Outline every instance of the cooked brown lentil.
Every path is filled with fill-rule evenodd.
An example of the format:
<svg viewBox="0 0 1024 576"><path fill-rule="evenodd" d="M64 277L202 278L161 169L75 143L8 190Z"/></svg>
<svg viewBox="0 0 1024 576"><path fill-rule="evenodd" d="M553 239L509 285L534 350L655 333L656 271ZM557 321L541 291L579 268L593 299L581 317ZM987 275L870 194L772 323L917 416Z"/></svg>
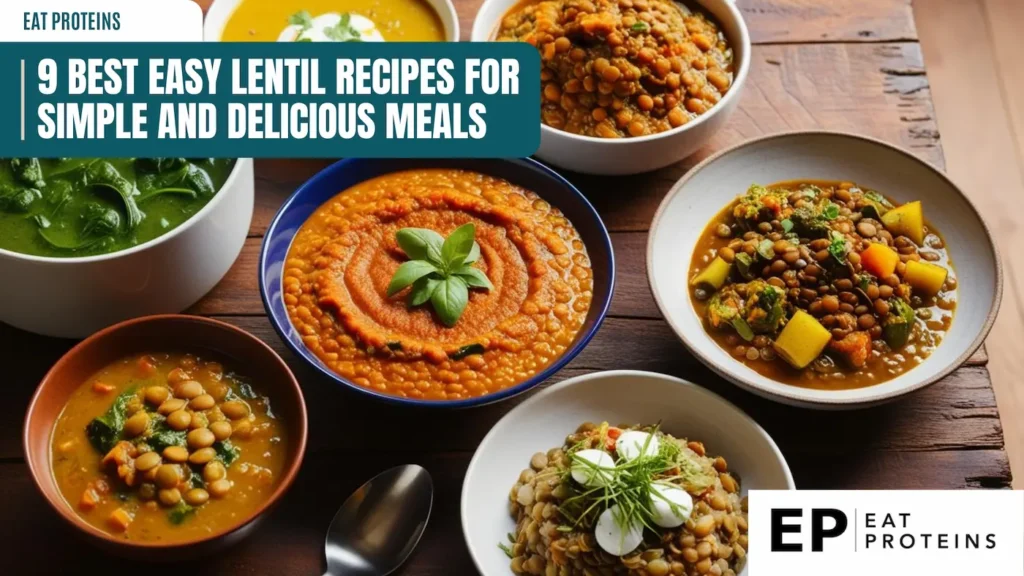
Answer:
<svg viewBox="0 0 1024 576"><path fill-rule="evenodd" d="M503 17L497 35L497 40L524 41L536 46L542 56L541 120L546 125L573 133L604 138L634 137L662 132L683 125L712 108L729 90L733 81L733 53L724 35L711 17L671 0L523 0Z"/></svg>

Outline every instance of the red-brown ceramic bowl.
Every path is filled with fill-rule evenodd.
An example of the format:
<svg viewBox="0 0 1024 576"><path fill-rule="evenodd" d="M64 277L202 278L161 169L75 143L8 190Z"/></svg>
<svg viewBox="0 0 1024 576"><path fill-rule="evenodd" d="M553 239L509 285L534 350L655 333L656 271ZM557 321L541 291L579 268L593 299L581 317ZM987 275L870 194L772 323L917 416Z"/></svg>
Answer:
<svg viewBox="0 0 1024 576"><path fill-rule="evenodd" d="M44 377L30 403L26 417L23 438L26 459L35 483L50 505L69 523L107 551L129 556L144 555L152 548L175 549L177 557L202 555L237 542L247 536L290 487L302 463L307 440L307 413L299 384L283 360L267 345L252 335L232 325L202 317L179 315L157 315L130 320L107 328L82 341L63 356ZM128 355L159 350L195 352L213 352L231 359L259 378L259 385L274 402L274 411L281 415L288 432L288 456L281 481L271 497L252 515L203 539L180 543L141 543L116 538L86 523L63 498L53 476L51 462L51 437L54 424L72 393L91 375L106 365Z"/></svg>

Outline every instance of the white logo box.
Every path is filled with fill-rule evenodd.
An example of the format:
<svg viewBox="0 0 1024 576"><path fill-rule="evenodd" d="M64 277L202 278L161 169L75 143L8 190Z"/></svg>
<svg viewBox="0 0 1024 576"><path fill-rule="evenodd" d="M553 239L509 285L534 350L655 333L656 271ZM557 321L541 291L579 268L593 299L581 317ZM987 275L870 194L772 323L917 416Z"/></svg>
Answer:
<svg viewBox="0 0 1024 576"><path fill-rule="evenodd" d="M891 576L969 576L977 574L1000 576L1024 576L1024 491L759 491L749 493L749 533L748 576ZM844 518L847 526L839 533ZM780 548L801 549L797 551L784 551Z"/></svg>

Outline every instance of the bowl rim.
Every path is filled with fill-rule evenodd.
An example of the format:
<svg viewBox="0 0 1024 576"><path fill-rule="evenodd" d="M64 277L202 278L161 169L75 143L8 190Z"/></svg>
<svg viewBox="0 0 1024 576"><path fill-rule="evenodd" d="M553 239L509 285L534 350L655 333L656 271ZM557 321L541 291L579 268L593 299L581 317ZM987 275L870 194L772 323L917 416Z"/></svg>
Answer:
<svg viewBox="0 0 1024 576"><path fill-rule="evenodd" d="M0 248L0 262L5 258L43 264L60 265L66 265L87 264L112 260L122 257L127 257L145 250L183 234L216 207L222 200L224 196L223 192L235 185L240 178L240 167L244 165L251 166L253 158L235 158L235 163L225 182L219 187L213 197L198 211L178 226L167 232L140 244L121 250L106 253L80 257L71 256L67 257L37 256Z"/></svg>
<svg viewBox="0 0 1024 576"><path fill-rule="evenodd" d="M463 485L459 496L460 522L464 541L476 568L482 574L486 574L485 568L479 559L476 551L470 544L467 529L469 512L467 508L467 501L469 489L469 479L479 465L485 445L498 435L498 426L517 412L542 402L549 396L565 388L584 384L593 380L614 377L628 377L649 378L662 381L673 385L681 385L723 404L725 408L733 411L767 441L776 459L782 466L785 473L788 490L795 490L796 486L790 467L784 455L770 434L750 415L722 396L698 384L682 378L657 372L640 370L623 369L592 372L576 376L552 385L539 392L507 412L495 423L480 442L463 476Z"/></svg>
<svg viewBox="0 0 1024 576"><path fill-rule="evenodd" d="M203 14L203 28L202 33L203 41L214 42L221 42L224 29L230 18L243 0L213 0ZM458 13L452 0L424 0L437 15L445 29L445 42L459 42L461 33ZM224 21L219 21L215 30L212 25L208 28L208 16L211 12ZM451 27L446 25L440 11L442 7L447 13L451 21ZM214 10L215 5L226 6L230 4L229 8ZM214 36L214 31L217 38L212 38L207 36ZM223 17L220 13L225 10Z"/></svg>
<svg viewBox="0 0 1024 576"><path fill-rule="evenodd" d="M348 158L332 163L307 180L286 199L268 226L262 240L259 259L258 282L262 303L272 326L291 351L319 373L356 392L396 405L446 409L476 407L498 402L522 393L536 386L560 370L585 348L600 329L608 313L614 294L616 270L615 255L609 232L599 214L587 197L565 178L539 161L528 158L473 159L484 162L498 162L535 169L571 192L582 204L584 210L597 226L603 243L609 254L608 265L609 282L607 299L602 303L593 326L581 334L575 344L534 376L509 388L483 396L453 401L404 398L390 395L361 386L332 371L304 346L296 345L287 335L281 321L274 312L267 290L268 248L271 238L275 236L281 219L306 191L333 172L364 161L385 162L417 161L427 165L436 161L459 162L459 159L374 159ZM343 189L319 204L317 208L344 191ZM289 316L287 317L288 327L295 331ZM397 169L377 175L391 174Z"/></svg>
<svg viewBox="0 0 1024 576"><path fill-rule="evenodd" d="M723 109L728 107L731 101L737 99L748 77L752 59L752 43L749 30L735 0L719 0L725 9L729 13L739 32L738 44L742 47L742 57L733 82L725 96L708 111L683 125L662 132L635 137L607 139L595 136L580 135L557 129L540 122L541 132L551 138L563 138L572 142L602 145L621 148L630 145L667 139L685 133L690 129L696 129L716 115ZM471 35L475 30L485 8L489 5L505 0L483 0L474 18ZM485 38L471 37L472 42L491 42L497 24L501 16L492 25ZM706 10L705 3L709 0L692 0ZM670 0L677 4L678 0Z"/></svg>
<svg viewBox="0 0 1024 576"><path fill-rule="evenodd" d="M43 498L68 524L86 535L126 549L178 549L192 547L229 536L246 528L276 505L293 484L301 468L306 452L308 432L308 414L300 384L287 364L269 345L250 333L236 326L208 317L180 314L161 314L130 319L100 330L79 342L60 357L42 378L30 400L23 423L22 446L33 483ZM283 369L298 401L298 425L301 433L291 448L295 457L275 491L252 513L228 527L198 539L179 542L140 542L116 538L86 522L72 510L72 505L58 495L59 503L43 491L39 477L45 472L35 466L31 457L31 420L46 386L64 364L92 343L120 330L142 324L158 324L166 322L182 322L208 325L225 330L254 345L265 353ZM48 435L52 437L54 421L48 425ZM52 476L52 463L47 468Z"/></svg>
<svg viewBox="0 0 1024 576"><path fill-rule="evenodd" d="M876 138L846 131L824 130L795 130L769 134L750 139L716 152L692 168L677 181L663 199L651 223L646 253L648 285L660 311L677 336L695 357L721 377L745 389L775 401L815 408L862 408L889 401L926 387L944 378L964 364L982 345L996 319L1001 302L1003 287L1002 260L987 221L967 194L947 174L930 163L895 145ZM724 366L720 366L702 353L692 341L698 336L688 334L666 312L665 298L656 287L652 263L655 241L655 233L668 206L690 179L704 168L731 153L747 147L776 140L818 136L849 139L885 148L925 167L942 179L964 200L981 225L985 241L995 261L995 288L987 317L977 335L962 354L949 362L947 366L930 378L926 378L887 393L870 393L875 386L854 389L858 394L851 398L810 398L804 392L804 388L788 385L785 390L770 390ZM706 339L706 331L699 332Z"/></svg>

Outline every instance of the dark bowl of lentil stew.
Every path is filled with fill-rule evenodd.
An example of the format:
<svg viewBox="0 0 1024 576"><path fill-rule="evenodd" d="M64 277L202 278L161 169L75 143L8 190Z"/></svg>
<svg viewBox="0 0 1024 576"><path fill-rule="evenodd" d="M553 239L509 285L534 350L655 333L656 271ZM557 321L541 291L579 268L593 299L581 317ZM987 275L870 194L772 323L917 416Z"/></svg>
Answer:
<svg viewBox="0 0 1024 576"><path fill-rule="evenodd" d="M966 360L981 343L995 316L1001 290L1001 275L995 248L982 219L955 185L937 171L908 154L877 141L836 133L790 133L756 140L721 153L701 164L669 193L654 221L648 253L649 276L656 299L677 332L701 360L736 383L776 400L810 406L860 406L891 399L940 379Z"/></svg>
<svg viewBox="0 0 1024 576"><path fill-rule="evenodd" d="M541 57L541 145L536 156L566 169L595 174L627 174L653 170L679 161L703 145L728 117L748 72L749 36L738 10L727 0L703 0L699 3L661 0L487 0L476 17L472 38L476 41L524 41L537 47Z"/></svg>

